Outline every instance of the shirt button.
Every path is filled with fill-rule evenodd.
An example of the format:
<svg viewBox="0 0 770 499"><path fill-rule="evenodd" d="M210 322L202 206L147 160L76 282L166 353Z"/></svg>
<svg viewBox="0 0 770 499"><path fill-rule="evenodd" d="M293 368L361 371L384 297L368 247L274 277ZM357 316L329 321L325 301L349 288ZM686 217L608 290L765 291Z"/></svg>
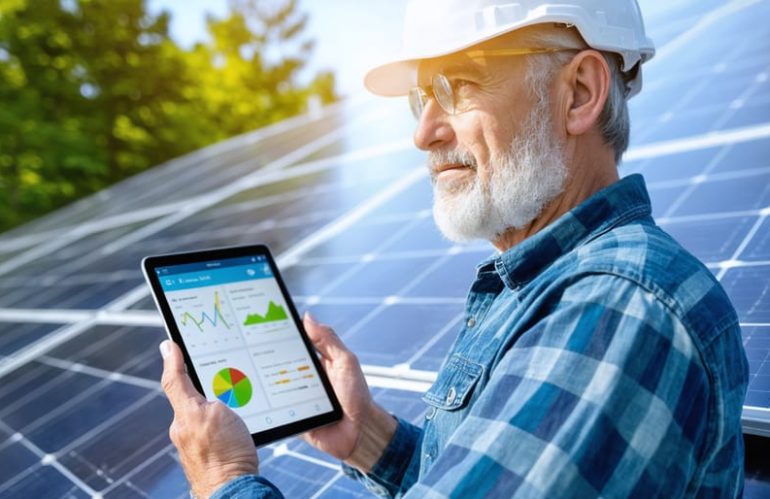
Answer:
<svg viewBox="0 0 770 499"><path fill-rule="evenodd" d="M468 319L466 324L468 328L473 328L476 324L476 319L473 317L468 318Z"/></svg>
<svg viewBox="0 0 770 499"><path fill-rule="evenodd" d="M435 416L436 412L436 408L432 406L431 406L428 411L425 417L426 417L426 419L430 420Z"/></svg>
<svg viewBox="0 0 770 499"><path fill-rule="evenodd" d="M446 401L447 404L451 404L455 401L456 397L456 391L454 387L451 387L448 392L447 394Z"/></svg>

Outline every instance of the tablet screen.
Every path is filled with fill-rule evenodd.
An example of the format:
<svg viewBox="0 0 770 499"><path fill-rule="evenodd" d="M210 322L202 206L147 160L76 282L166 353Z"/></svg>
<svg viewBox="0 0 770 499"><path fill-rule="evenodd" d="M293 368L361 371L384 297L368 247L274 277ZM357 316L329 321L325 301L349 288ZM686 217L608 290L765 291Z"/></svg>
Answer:
<svg viewBox="0 0 770 499"><path fill-rule="evenodd" d="M241 416L252 434L331 412L333 408L283 295L265 254L243 257L156 267L155 271L206 397L210 400L220 400Z"/></svg>

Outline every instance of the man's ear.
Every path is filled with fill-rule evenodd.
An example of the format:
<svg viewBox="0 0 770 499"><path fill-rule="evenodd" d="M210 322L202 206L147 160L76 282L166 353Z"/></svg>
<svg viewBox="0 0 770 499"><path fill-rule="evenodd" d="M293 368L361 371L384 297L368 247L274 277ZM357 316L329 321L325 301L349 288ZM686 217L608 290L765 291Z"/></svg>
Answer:
<svg viewBox="0 0 770 499"><path fill-rule="evenodd" d="M595 50L583 50L575 56L571 62L563 69L563 90L567 93L565 101L566 105L565 123L568 134L573 135L581 135L589 132L599 119L608 96L610 81L610 72L607 62L602 54Z"/></svg>

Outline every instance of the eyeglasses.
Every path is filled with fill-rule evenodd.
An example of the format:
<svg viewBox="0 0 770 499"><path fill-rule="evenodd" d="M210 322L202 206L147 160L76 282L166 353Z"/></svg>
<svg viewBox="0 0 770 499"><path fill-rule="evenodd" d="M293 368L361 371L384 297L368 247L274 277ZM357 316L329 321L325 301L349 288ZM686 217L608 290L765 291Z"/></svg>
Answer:
<svg viewBox="0 0 770 499"><path fill-rule="evenodd" d="M415 86L409 92L409 103L413 116L419 121L429 98L433 97L445 112L451 115L459 114L467 110L457 95L455 87L446 75L437 72L431 79L431 85L423 87ZM484 57L515 56L550 53L581 49L565 48L515 48L507 49L470 50L463 53L471 59L476 59Z"/></svg>

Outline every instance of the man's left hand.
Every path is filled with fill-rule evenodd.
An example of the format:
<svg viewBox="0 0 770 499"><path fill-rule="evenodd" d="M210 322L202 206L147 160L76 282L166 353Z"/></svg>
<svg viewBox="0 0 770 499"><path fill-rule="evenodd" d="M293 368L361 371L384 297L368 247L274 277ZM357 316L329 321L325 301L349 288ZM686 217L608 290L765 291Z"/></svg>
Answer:
<svg viewBox="0 0 770 499"><path fill-rule="evenodd" d="M209 497L220 487L232 479L242 475L258 473L258 457L250 434L243 420L222 402L208 402L195 388L186 372L181 349L174 343L167 339L159 346L165 362L161 383L174 411L174 419L169 430L170 438L178 450L182 466L190 484L193 494L197 497Z"/></svg>

